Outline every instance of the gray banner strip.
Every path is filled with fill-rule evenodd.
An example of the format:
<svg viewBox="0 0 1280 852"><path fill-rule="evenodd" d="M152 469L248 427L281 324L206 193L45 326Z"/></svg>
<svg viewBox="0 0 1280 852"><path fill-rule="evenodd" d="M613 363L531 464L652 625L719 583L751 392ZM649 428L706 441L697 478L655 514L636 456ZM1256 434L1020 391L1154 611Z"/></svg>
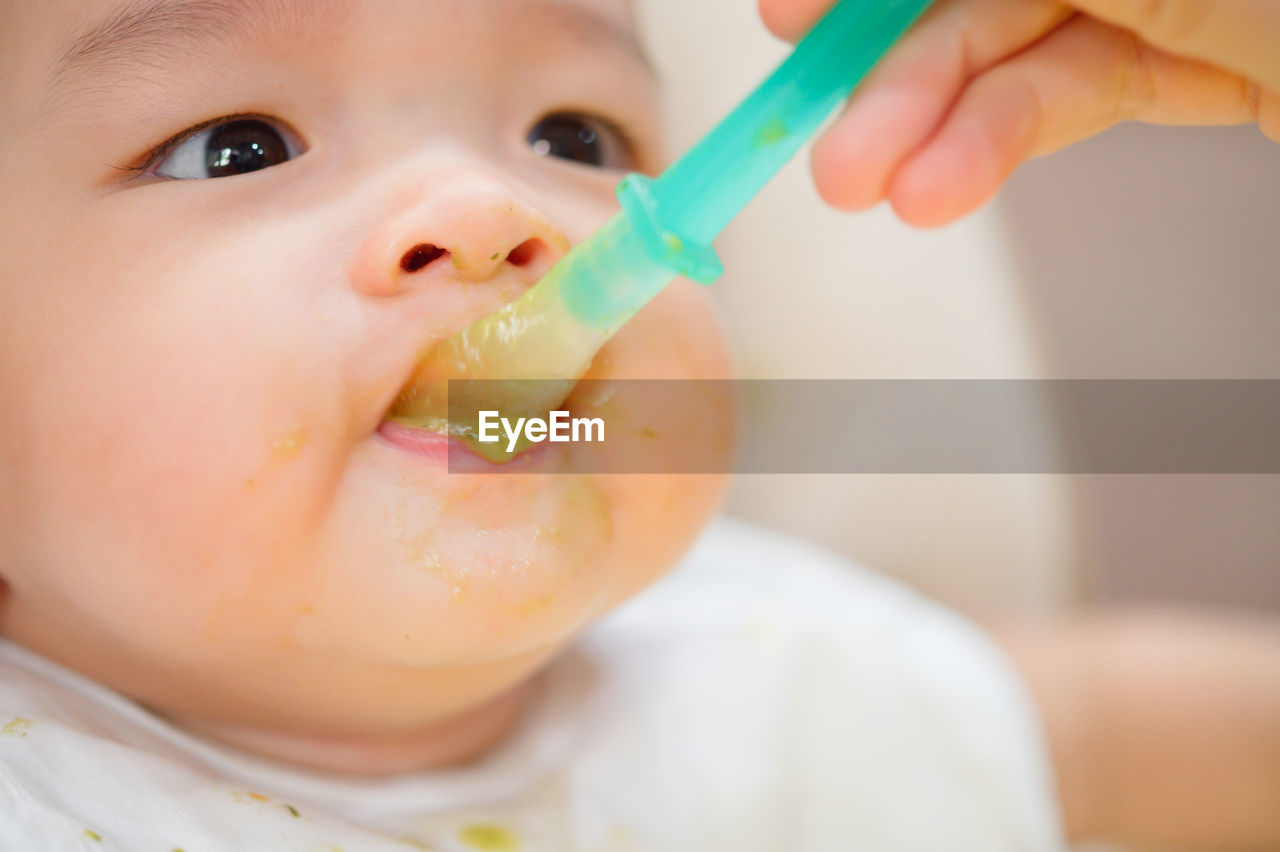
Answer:
<svg viewBox="0 0 1280 852"><path fill-rule="evenodd" d="M580 382L563 407L574 416L599 417L606 423L604 444L571 446L572 470L623 473L681 473L734 472L750 474L895 473L1280 474L1280 380L1009 380L802 380L666 381L648 380ZM519 399L522 382L502 382L496 399Z"/></svg>

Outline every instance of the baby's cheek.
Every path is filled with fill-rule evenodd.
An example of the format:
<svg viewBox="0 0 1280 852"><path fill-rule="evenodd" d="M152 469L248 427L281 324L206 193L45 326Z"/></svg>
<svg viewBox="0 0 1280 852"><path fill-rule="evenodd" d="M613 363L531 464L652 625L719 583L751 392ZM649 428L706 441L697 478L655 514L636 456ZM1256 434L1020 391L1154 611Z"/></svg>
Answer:
<svg viewBox="0 0 1280 852"><path fill-rule="evenodd" d="M707 287L680 278L671 284L651 302L600 351L587 378L658 379L728 379L731 373L725 336Z"/></svg>
<svg viewBox="0 0 1280 852"><path fill-rule="evenodd" d="M215 615L237 608L266 608L259 584L292 572L315 516L313 505L322 480L308 460L319 448L305 425L284 416L265 416L267 389L224 379L200 367L199 351L183 349L182 341L138 334L131 346L110 357L112 371L86 369L48 377L48 389L29 409L31 433L44 438L33 442L35 482L50 528L42 538L58 551L49 570L63 575L60 594L74 598L84 617L121 636L148 636L156 647L200 637L208 628L226 631Z"/></svg>

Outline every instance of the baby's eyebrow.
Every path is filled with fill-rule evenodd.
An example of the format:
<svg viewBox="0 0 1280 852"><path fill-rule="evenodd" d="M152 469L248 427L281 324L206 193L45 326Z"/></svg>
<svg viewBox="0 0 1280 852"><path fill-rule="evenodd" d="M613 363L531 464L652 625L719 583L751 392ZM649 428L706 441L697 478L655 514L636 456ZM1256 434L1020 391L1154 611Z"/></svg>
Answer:
<svg viewBox="0 0 1280 852"><path fill-rule="evenodd" d="M106 71L122 74L181 57L199 48L236 39L252 38L263 33L299 32L339 27L350 7L350 0L133 0L84 31L71 41L53 65L46 100L78 80Z"/></svg>

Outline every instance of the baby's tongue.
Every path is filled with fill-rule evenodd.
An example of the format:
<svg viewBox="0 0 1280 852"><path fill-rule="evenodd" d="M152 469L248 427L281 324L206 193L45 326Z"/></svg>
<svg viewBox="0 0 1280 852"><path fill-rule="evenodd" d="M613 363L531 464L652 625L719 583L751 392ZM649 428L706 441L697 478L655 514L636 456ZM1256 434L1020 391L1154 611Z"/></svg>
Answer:
<svg viewBox="0 0 1280 852"><path fill-rule="evenodd" d="M519 298L428 351L407 388L399 396L392 409L391 418L406 425L433 430L461 438L477 453L497 463L508 461L528 447L524 442L508 453L505 441L486 443L478 440L480 411L498 411L498 416L514 422L519 418L544 418L564 401L608 336L579 324L567 311L551 275Z"/></svg>

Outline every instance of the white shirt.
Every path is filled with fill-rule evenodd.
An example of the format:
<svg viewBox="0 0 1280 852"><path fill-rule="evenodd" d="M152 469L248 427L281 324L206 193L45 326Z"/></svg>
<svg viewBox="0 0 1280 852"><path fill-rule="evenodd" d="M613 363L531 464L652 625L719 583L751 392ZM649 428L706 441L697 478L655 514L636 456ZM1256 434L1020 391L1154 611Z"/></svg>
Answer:
<svg viewBox="0 0 1280 852"><path fill-rule="evenodd" d="M0 642L0 850L126 850L132 852L231 850L506 852L782 852L1055 850L1063 848L1047 752L1036 716L1017 674L991 641L963 620L902 587L807 545L724 519L712 525L675 572L595 626L545 676L542 690L517 731L482 761L466 767L379 779L351 779L275 764L185 734L118 694L8 642Z"/></svg>

